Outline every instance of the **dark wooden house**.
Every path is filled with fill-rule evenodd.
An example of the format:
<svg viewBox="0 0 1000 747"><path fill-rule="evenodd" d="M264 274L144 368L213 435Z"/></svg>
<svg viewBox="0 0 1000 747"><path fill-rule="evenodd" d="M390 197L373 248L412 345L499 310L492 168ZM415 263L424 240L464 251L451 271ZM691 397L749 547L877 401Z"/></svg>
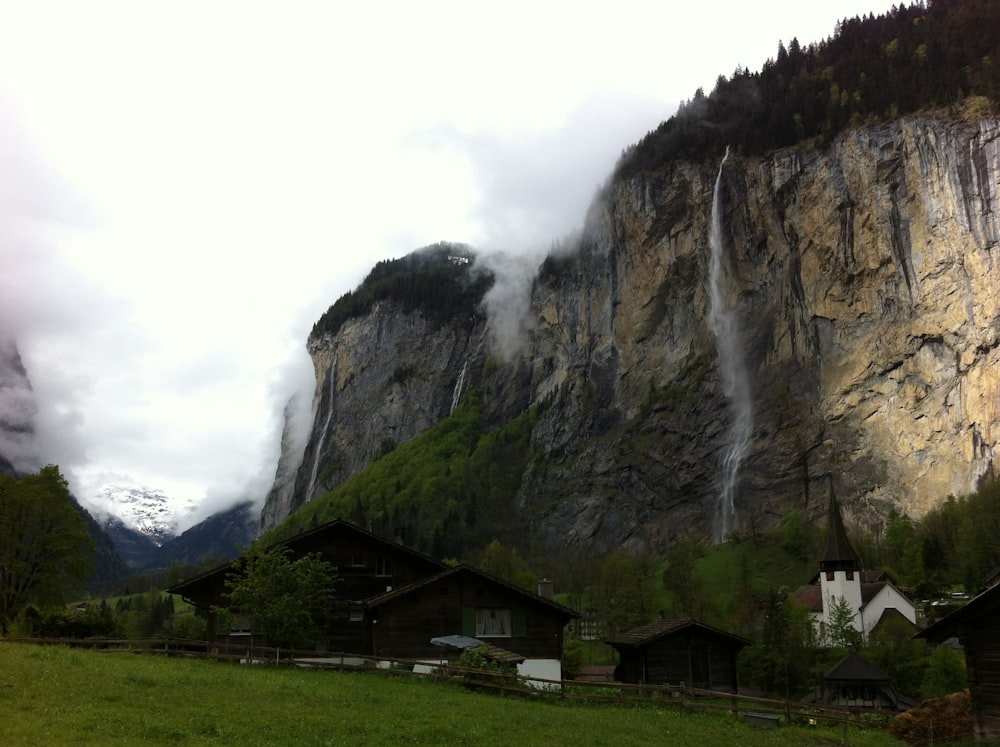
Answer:
<svg viewBox="0 0 1000 747"><path fill-rule="evenodd" d="M939 620L917 635L938 643L957 637L964 649L967 667L969 686L973 705L975 736L981 740L1000 740L1000 584L995 584L962 607Z"/></svg>
<svg viewBox="0 0 1000 747"><path fill-rule="evenodd" d="M751 644L749 640L703 624L691 619L661 619L639 627L605 642L618 651L620 663L616 669L615 677L617 681L640 684L686 684L690 686L728 692L737 692L739 688L737 659L741 648Z"/></svg>
<svg viewBox="0 0 1000 747"><path fill-rule="evenodd" d="M882 672L856 651L851 651L824 673L820 692L807 700L827 705L842 706L850 708L865 708L903 711L916 705L916 702L897 691L891 678Z"/></svg>
<svg viewBox="0 0 1000 747"><path fill-rule="evenodd" d="M333 620L316 646L318 650L390 659L449 659L444 649L431 643L432 638L450 635L467 635L510 650L532 661L545 660L557 668L562 655L563 629L577 614L553 601L465 565L450 567L398 542L378 536L346 521L337 520L282 541L294 558L317 552L337 569ZM180 595L207 617L209 640L229 641L253 633L252 626L226 615L225 579L233 572L232 564L226 564L176 585L169 590ZM258 634L255 642L266 646L266 640ZM551 665L542 671L554 673Z"/></svg>

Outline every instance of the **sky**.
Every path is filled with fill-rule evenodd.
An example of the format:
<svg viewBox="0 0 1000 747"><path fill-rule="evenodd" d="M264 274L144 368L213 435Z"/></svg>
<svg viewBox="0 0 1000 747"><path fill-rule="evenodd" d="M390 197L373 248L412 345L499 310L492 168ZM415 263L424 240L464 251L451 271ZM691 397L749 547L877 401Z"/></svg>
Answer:
<svg viewBox="0 0 1000 747"><path fill-rule="evenodd" d="M533 261L555 240L580 227L588 204L623 150L672 114L679 103L740 67L757 70L794 36L804 45L832 35L839 20L892 7L874 0L673 3L620 0L616 3L532 2L234 2L61 2L0 0L0 338L15 339L35 392L37 461L58 464L78 497L98 513L108 508L99 494L107 484L162 490L184 514L179 528L242 499L262 502L275 472L283 406L293 391L313 392L312 368L304 344L313 323L341 294L357 286L374 263L444 239Z"/></svg>

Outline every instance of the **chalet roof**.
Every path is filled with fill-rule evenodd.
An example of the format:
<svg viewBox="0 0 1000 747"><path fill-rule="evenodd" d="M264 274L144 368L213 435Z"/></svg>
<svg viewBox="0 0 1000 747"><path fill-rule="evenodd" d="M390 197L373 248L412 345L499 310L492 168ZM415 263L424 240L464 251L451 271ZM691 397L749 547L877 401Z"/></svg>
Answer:
<svg viewBox="0 0 1000 747"><path fill-rule="evenodd" d="M813 585L801 586L793 592L792 600L795 604L805 607L814 612L819 612L823 610L822 588L818 583Z"/></svg>
<svg viewBox="0 0 1000 747"><path fill-rule="evenodd" d="M581 617L578 613L556 602L507 581L465 564L460 564L393 590L381 593L365 600L366 607L377 607L387 603L393 601L462 573L467 573L478 577L489 582L503 587L522 596L535 603L548 607L569 619Z"/></svg>
<svg viewBox="0 0 1000 747"><path fill-rule="evenodd" d="M693 628L713 636L728 639L740 647L751 645L751 641L747 639L701 623L691 618L684 619L660 619L635 628L614 638L605 640L608 645L615 647L627 647L632 648L645 646L661 638L669 636L685 630Z"/></svg>
<svg viewBox="0 0 1000 747"><path fill-rule="evenodd" d="M974 625L983 620L993 621L1000 612L1000 584L996 584L972 599L968 603L937 621L915 636L938 642L960 635L960 628L970 625Z"/></svg>
<svg viewBox="0 0 1000 747"><path fill-rule="evenodd" d="M829 505L828 528L824 552L820 564L822 570L859 570L859 559L848 540L841 516L839 504L835 496L831 495Z"/></svg>
<svg viewBox="0 0 1000 747"><path fill-rule="evenodd" d="M293 551L300 545L307 544L318 537L340 531L345 531L360 535L372 541L416 557L439 568L447 568L445 564L427 555L400 543L370 532L351 522L341 519L337 519L268 545L268 549L284 545ZM169 593L184 595L186 591L217 575L229 573L235 561L228 561L207 571L182 581L168 589Z"/></svg>
<svg viewBox="0 0 1000 747"><path fill-rule="evenodd" d="M856 651L851 651L843 658L824 673L823 679L827 681L850 682L890 682L891 678L882 672Z"/></svg>

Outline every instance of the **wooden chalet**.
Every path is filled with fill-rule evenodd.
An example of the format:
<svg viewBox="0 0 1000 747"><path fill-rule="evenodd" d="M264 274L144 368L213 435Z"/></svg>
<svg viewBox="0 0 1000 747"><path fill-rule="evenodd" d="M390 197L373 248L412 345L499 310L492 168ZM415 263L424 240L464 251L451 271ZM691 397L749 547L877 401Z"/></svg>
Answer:
<svg viewBox="0 0 1000 747"><path fill-rule="evenodd" d="M974 712L974 733L978 740L1000 740L1000 583L996 583L962 607L939 620L917 635L933 642L941 643L956 636L964 649L967 667L969 686Z"/></svg>
<svg viewBox="0 0 1000 747"><path fill-rule="evenodd" d="M440 660L450 658L442 648L431 643L431 638L458 634L474 637L519 654L529 661L549 661L542 671L558 680L564 626L578 615L553 601L466 565L450 567L395 540L383 538L344 520L336 520L278 543L289 549L293 558L317 552L337 569L333 620L316 650L392 659ZM208 639L216 641L238 641L241 636L254 635L262 646L267 642L252 626L216 610L226 606L225 581L234 569L229 563L175 585L169 591L180 595L208 618Z"/></svg>
<svg viewBox="0 0 1000 747"><path fill-rule="evenodd" d="M703 624L691 619L661 619L639 627L605 642L618 651L620 661L615 673L615 679L622 682L641 684L678 684L682 682L690 686L727 692L738 692L739 686L737 658L741 648L751 644L749 640Z"/></svg>

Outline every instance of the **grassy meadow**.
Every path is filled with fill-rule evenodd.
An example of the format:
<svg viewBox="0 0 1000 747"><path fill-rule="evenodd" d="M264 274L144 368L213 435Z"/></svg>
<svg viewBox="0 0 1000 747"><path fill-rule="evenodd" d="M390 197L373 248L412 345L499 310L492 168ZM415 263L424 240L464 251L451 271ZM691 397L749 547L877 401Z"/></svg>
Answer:
<svg viewBox="0 0 1000 747"><path fill-rule="evenodd" d="M678 711L664 708L581 704L548 699L491 695L425 679L374 672L336 673L118 653L110 653L2 642L0 646L0 743L6 747L37 747L136 745L374 745L397 744L456 745L613 745L617 747L658 744L738 747L765 745L842 745L842 727L785 727L761 731L723 714ZM881 731L849 729L847 744L876 747L900 744Z"/></svg>

